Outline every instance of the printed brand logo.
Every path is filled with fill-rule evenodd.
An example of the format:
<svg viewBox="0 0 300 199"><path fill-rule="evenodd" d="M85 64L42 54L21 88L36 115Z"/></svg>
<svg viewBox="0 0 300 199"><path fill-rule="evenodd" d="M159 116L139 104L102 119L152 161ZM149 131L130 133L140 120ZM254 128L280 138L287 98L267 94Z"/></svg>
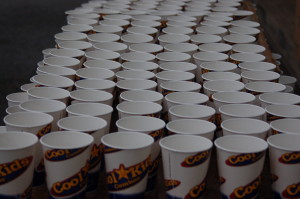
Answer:
<svg viewBox="0 0 300 199"><path fill-rule="evenodd" d="M272 121L278 120L279 119L283 119L283 117L277 116L267 113L267 121L271 122Z"/></svg>
<svg viewBox="0 0 300 199"><path fill-rule="evenodd" d="M201 68L201 73L204 74L210 72L211 72L211 71L207 69Z"/></svg>
<svg viewBox="0 0 300 199"><path fill-rule="evenodd" d="M150 136L154 138L154 141L158 141L161 137L162 138L164 130L162 129L149 133Z"/></svg>
<svg viewBox="0 0 300 199"><path fill-rule="evenodd" d="M233 193L230 194L230 199L249 199L256 198L259 192L260 182L260 176L245 186L241 186L237 188L234 189Z"/></svg>
<svg viewBox="0 0 300 199"><path fill-rule="evenodd" d="M272 135L282 134L282 133L276 130L272 129Z"/></svg>
<svg viewBox="0 0 300 199"><path fill-rule="evenodd" d="M8 183L12 181L24 173L33 161L33 157L31 156L21 159L17 159L11 162L0 164L0 185L2 185Z"/></svg>
<svg viewBox="0 0 300 199"><path fill-rule="evenodd" d="M133 165L127 168L122 164L119 167L119 168L107 173L107 178L108 190L111 191L118 191L126 189L135 185L142 181L147 175L148 174L148 170L150 163L150 155L147 159L135 165Z"/></svg>
<svg viewBox="0 0 300 199"><path fill-rule="evenodd" d="M84 167L81 168L79 172L65 180L59 182L55 182L52 186L50 190L50 194L55 197L68 197L76 194L79 193L86 187L87 183L87 177L89 169L89 165L88 161L87 161Z"/></svg>
<svg viewBox="0 0 300 199"><path fill-rule="evenodd" d="M101 145L94 144L91 151L90 162L90 170L94 169L96 166L100 164L102 155L102 145L100 144Z"/></svg>
<svg viewBox="0 0 300 199"><path fill-rule="evenodd" d="M287 186L287 187L282 193L283 197L285 198L292 199L296 199L300 198L300 183L296 183L298 184L294 184Z"/></svg>
<svg viewBox="0 0 300 199"><path fill-rule="evenodd" d="M164 182L166 189L166 191L169 191L176 188L177 187L181 184L181 182L177 180L169 180L165 179Z"/></svg>
<svg viewBox="0 0 300 199"><path fill-rule="evenodd" d="M48 124L48 125L38 131L38 133L36 134L38 138L40 138L44 135L46 135L46 134L51 132L51 128L52 128L51 124Z"/></svg>
<svg viewBox="0 0 300 199"><path fill-rule="evenodd" d="M236 60L230 59L229 58L229 62L233 63L237 65L242 62Z"/></svg>
<svg viewBox="0 0 300 199"><path fill-rule="evenodd" d="M146 116L151 117L160 118L160 112L156 113L154 113L143 115Z"/></svg>
<svg viewBox="0 0 300 199"><path fill-rule="evenodd" d="M265 152L260 152L258 153L251 153L235 155L230 156L226 161L226 164L230 166L244 166L252 164L258 161L265 156Z"/></svg>
<svg viewBox="0 0 300 199"><path fill-rule="evenodd" d="M165 96L171 93L174 93L176 91L165 90L167 89L162 89L162 95Z"/></svg>
<svg viewBox="0 0 300 199"><path fill-rule="evenodd" d="M83 147L85 148L73 149L61 149L47 150L45 153L45 159L49 161L61 161L65 160L70 159L77 156L87 149L87 147Z"/></svg>
<svg viewBox="0 0 300 199"><path fill-rule="evenodd" d="M160 160L160 156L158 155L156 159L152 161L150 161L150 163L148 171L149 177L152 177L156 175Z"/></svg>
<svg viewBox="0 0 300 199"><path fill-rule="evenodd" d="M278 176L274 174L271 173L271 182L273 183L278 180Z"/></svg>
<svg viewBox="0 0 300 199"><path fill-rule="evenodd" d="M219 181L220 185L224 184L226 181L227 180L223 177L219 177Z"/></svg>
<svg viewBox="0 0 300 199"><path fill-rule="evenodd" d="M112 153L122 151L120 149L112 148L107 146L103 146L103 149L102 149L104 153Z"/></svg>
<svg viewBox="0 0 300 199"><path fill-rule="evenodd" d="M216 113L215 116L215 123L218 129L221 129L221 125L222 121L221 118L221 114L220 113Z"/></svg>
<svg viewBox="0 0 300 199"><path fill-rule="evenodd" d="M279 158L279 162L283 163L284 164L299 164L300 162L300 152L293 152L291 153L286 153L280 156L282 157Z"/></svg>
<svg viewBox="0 0 300 199"><path fill-rule="evenodd" d="M196 199L200 198L204 195L206 188L206 184L205 179L204 181L197 185L192 188L189 192L184 198L185 199Z"/></svg>
<svg viewBox="0 0 300 199"><path fill-rule="evenodd" d="M186 158L185 159L181 164L181 166L186 167L194 167L199 165L203 163L209 158L209 153L210 155L209 151L204 151L188 157Z"/></svg>

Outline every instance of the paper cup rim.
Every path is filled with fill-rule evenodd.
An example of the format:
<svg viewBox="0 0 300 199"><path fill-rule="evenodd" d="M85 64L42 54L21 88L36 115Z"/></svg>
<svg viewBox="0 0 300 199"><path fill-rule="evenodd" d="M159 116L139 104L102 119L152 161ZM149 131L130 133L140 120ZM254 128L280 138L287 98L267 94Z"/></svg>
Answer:
<svg viewBox="0 0 300 199"><path fill-rule="evenodd" d="M212 112L206 115L202 115L201 114L201 118L203 116L203 117L212 116L216 113L215 109L211 107L206 105L196 104L180 104L182 105L177 105L173 106L169 109L169 113L177 117L184 117L186 119L195 119L195 117L199 117L200 115L197 116L188 116L183 114L175 113L174 114L174 109L178 109L179 108L188 106L193 107L201 107L205 108L207 112L206 113L209 111L210 111Z"/></svg>
<svg viewBox="0 0 300 199"><path fill-rule="evenodd" d="M27 128L43 126L48 124L52 123L54 118L50 115L45 113L39 112L16 112L18 113L13 113L4 117L4 119L3 119L5 124L8 125L15 127L23 127ZM43 119L48 121L44 121L38 124L17 124L10 121L8 120L11 118L17 115L17 116L21 117L22 115L26 115L22 117L25 117L29 115L30 114L39 115L39 118L43 117L45 118Z"/></svg>
<svg viewBox="0 0 300 199"><path fill-rule="evenodd" d="M162 149L166 149L173 152L182 153L193 153L201 151L206 151L212 149L213 145L212 141L211 141L207 138L201 136L193 135L172 135L164 138L159 141L159 144ZM188 150L176 149L173 147L169 147L165 146L164 142L168 141L169 139L173 139L176 138L189 138L194 140L198 140L197 139L207 143L207 146L205 147L203 147L203 145L200 145L198 144L199 149L193 149ZM201 146L201 148L199 147Z"/></svg>
<svg viewBox="0 0 300 199"><path fill-rule="evenodd" d="M94 142L94 138L90 135L89 134L75 131L56 131L45 135L40 138L40 143L44 146L49 147L47 148L58 149L74 149L86 147L90 145ZM56 145L52 144L52 145L45 142L45 138L46 139L50 136L58 136L59 138L59 134L64 134L62 133L69 134L70 134L69 137L74 137L77 133L77 136L82 136L87 138L86 143L81 144L76 146L63 146L58 144ZM81 139L80 139L81 141L83 140Z"/></svg>
<svg viewBox="0 0 300 199"><path fill-rule="evenodd" d="M271 104L273 105L269 105L266 107L265 108L266 113L281 117L288 118L286 119L291 118L297 117L295 118L300 118L300 110L300 106L296 105L284 104ZM275 111L271 109L275 107L276 107L280 106L278 107L283 107L287 106L292 108L292 110L294 110L299 109L299 114L297 115L291 116L293 115L286 115L279 112L273 112Z"/></svg>
<svg viewBox="0 0 300 199"><path fill-rule="evenodd" d="M88 68L81 68L76 71L76 75L79 77L80 77L87 79L107 79L111 78L115 76L115 73L111 70L104 68L95 67L92 67ZM88 71L92 71L97 72L99 71L99 74L96 75L100 75L102 76L103 74L103 77L90 77L86 74L81 74Z"/></svg>
<svg viewBox="0 0 300 199"><path fill-rule="evenodd" d="M289 138L289 137L294 141L298 139L299 142L300 136L300 135L296 134L276 134L278 135L273 135L268 138L267 141L270 147L273 147L280 150L287 151L300 151L300 149L299 145L298 145L291 144L289 141L289 144L285 144L282 142L285 137ZM278 138L279 140L281 142L278 142ZM298 146L298 148L296 147Z"/></svg>
<svg viewBox="0 0 300 199"><path fill-rule="evenodd" d="M150 146L154 143L154 139L149 135L143 133L133 132L117 131L119 132L116 132L104 135L101 139L101 143L102 143L106 146L117 149L126 150L136 150L149 147ZM115 144L107 143L106 139L108 138L106 137L118 136L118 134L122 134L125 135L125 134L137 137L142 137L146 139L147 139L147 143L143 145L142 145L139 143L141 145L133 146L134 143L135 145L137 142L129 144L131 145L129 146L118 146Z"/></svg>
<svg viewBox="0 0 300 199"><path fill-rule="evenodd" d="M19 107L22 110L33 112L40 112L51 113L64 110L66 109L66 104L62 102L57 100L47 99L31 99L33 100L29 100L20 104ZM46 106L41 106L44 108L37 110L37 109L35 110L31 107L25 107L31 103L36 104L34 103L41 102L47 104L48 106L51 102L52 103L51 108L47 109L46 110ZM38 107L40 108L39 105ZM53 108L54 107L56 108Z"/></svg>
<svg viewBox="0 0 300 199"><path fill-rule="evenodd" d="M262 134L260 133L266 132L270 130L270 125L268 123L261 120L250 118L231 118L233 119L228 119L224 121L221 123L221 127L222 129L236 134L253 135ZM228 124L234 122L239 122L242 121L247 121L252 122L257 124L254 126L257 127L256 125L259 125L260 123L262 129L256 131L251 131L241 130L231 129L226 126ZM252 130L252 128L250 129Z"/></svg>
<svg viewBox="0 0 300 199"><path fill-rule="evenodd" d="M91 79L88 78L86 79L79 80L75 82L75 86L76 88L85 89L89 89L102 90L107 89L114 88L116 84L114 81L106 79L95 79L91 78ZM82 85L79 85L84 82L94 82L103 83L105 82L109 84L104 87L95 87L97 86L90 87L86 87ZM101 85L100 83L99 85Z"/></svg>
<svg viewBox="0 0 300 199"><path fill-rule="evenodd" d="M175 101L171 99L170 98L169 100L170 96L175 95L182 94L180 95L187 94L199 95L202 98L201 101L196 102L195 104L200 104L205 103L209 100L208 96L202 93L192 92L187 92L183 91L185 92L174 92L169 94L165 96L165 100L166 100L173 103L178 103L178 101ZM192 104L190 103L182 102L181 104Z"/></svg>
<svg viewBox="0 0 300 199"><path fill-rule="evenodd" d="M164 121L158 118L145 116L131 116L127 117L124 117L117 120L116 123L117 128L119 128L124 129L121 131L125 131L142 132L150 132L159 130L164 128L166 124L165 123ZM121 123L126 121L127 120L138 119L144 120L142 119L146 120L144 121L151 120L154 122L154 121L158 124L157 127L153 128L155 126L151 126L151 127L146 129L138 128L131 128L122 126L122 124Z"/></svg>
<svg viewBox="0 0 300 199"><path fill-rule="evenodd" d="M81 89L79 90L75 90L71 92L70 93L70 97L74 99L75 100L83 101L88 102L94 102L100 100L100 101L104 101L109 100L113 98L113 95L108 92L99 90L87 89ZM87 96L89 91L91 94L92 92L100 94L100 95L98 97L101 95L101 96L101 98L94 98L96 97L90 98L79 98L78 96L74 96L74 93L78 93L79 92L86 92ZM101 94L105 94L107 96L104 96L102 95Z"/></svg>
<svg viewBox="0 0 300 199"><path fill-rule="evenodd" d="M129 91L125 91L120 94L120 98L125 101L147 101L145 100L140 100L128 99L128 97L123 96L131 92L143 92L152 93L156 95L157 97L157 99L153 99L155 100L151 102L153 102L161 100L163 100L163 95L160 93L156 91L148 90L127 90Z"/></svg>
<svg viewBox="0 0 300 199"><path fill-rule="evenodd" d="M86 115L80 115L76 116L73 116L62 118L61 119L57 121L57 124L60 129L64 129L70 131L88 132L91 132L101 130L106 128L107 124L107 123L104 119L97 117ZM77 126L77 129L71 127L72 125L73 124L67 126L64 122L74 120L75 119L83 121L84 119L87 120L94 120L95 124L95 125L92 129L91 127L93 126L89 125L88 124L89 128L80 128L84 125ZM78 125L78 124L79 123L75 124Z"/></svg>
<svg viewBox="0 0 300 199"><path fill-rule="evenodd" d="M58 48L60 49L55 49L51 50L49 54L56 57L65 57L76 58L84 56L84 51L77 49L70 49ZM55 52L59 52L60 51L69 51L69 52L73 51L74 53L74 55L63 55L55 54Z"/></svg>
<svg viewBox="0 0 300 199"><path fill-rule="evenodd" d="M196 77L195 76L194 74L190 72L178 71L162 71L160 72L155 74L155 76L157 79L169 81L167 80L190 80ZM164 73L171 73L175 74L175 73L179 75L179 78L181 75L181 78L171 79L170 78L162 77L160 76ZM183 77L184 74L187 77Z"/></svg>
<svg viewBox="0 0 300 199"><path fill-rule="evenodd" d="M281 104L286 104L290 105L299 104L300 102L300 96L292 93L278 92L272 92L270 93L266 93L259 95L259 100L262 102L269 104L274 104L272 105ZM280 101L275 102L277 101L275 100L279 98L275 96L282 95L284 97L286 97L284 101L280 102ZM296 101L292 102L292 98L292 97L297 98L299 98ZM272 96L272 95L274 96L268 99L268 97ZM287 100L291 100L290 102L287 102Z"/></svg>
<svg viewBox="0 0 300 199"><path fill-rule="evenodd" d="M102 59L104 60L88 60L83 63L83 67L84 66L87 68L101 68L103 67L89 66L88 65L89 63L93 63L93 61L96 65L98 61L99 65L102 61L105 65L109 63L110 63L114 65L115 66L110 69L116 69L121 67L121 64L118 62L112 60L108 60ZM107 69L109 68L105 68L103 69Z"/></svg>
<svg viewBox="0 0 300 199"><path fill-rule="evenodd" d="M9 94L6 96L6 100L12 102L18 103L22 102L21 103L28 100L28 96L27 92L21 91L23 92L18 92ZM23 99L19 100L13 99L11 97L16 95L19 96Z"/></svg>
<svg viewBox="0 0 300 199"><path fill-rule="evenodd" d="M0 151L10 151L25 150L27 148L31 147L35 145L39 142L39 140L37 136L31 133L26 132L22 131L13 131L11 132L6 133L2 133L1 132L0 137L5 136L12 136L16 137L17 135L17 138L21 139L20 137L23 136L23 137L26 136L29 138L29 136L31 140L26 143L24 143L24 139L22 139L22 145L23 146L17 145L12 148L13 147L6 147L0 146ZM2 137L1 139L3 139Z"/></svg>
<svg viewBox="0 0 300 199"><path fill-rule="evenodd" d="M66 77L62 76L46 74L40 74L32 77L34 82L38 84L44 85L46 86L62 88L66 88L70 87L74 85L74 81ZM44 82L44 78L47 77L56 78L56 81L50 84L49 82ZM54 83L59 79L64 81L63 84L59 83ZM42 79L38 80L39 76Z"/></svg>
<svg viewBox="0 0 300 199"><path fill-rule="evenodd" d="M214 72L208 72L201 75L202 79L206 81L221 80L227 80L240 81L241 77L239 74L233 72L221 71L218 71ZM213 76L214 75L224 75L224 77L219 77L214 79Z"/></svg>
<svg viewBox="0 0 300 199"><path fill-rule="evenodd" d="M162 110L162 106L159 104L153 102L145 101L135 101L129 102L125 101L121 103L119 103L116 107L117 111L128 114L134 115L138 115L142 114L144 115L148 114L157 113L161 111ZM156 106L156 110L153 110L142 113L138 113L131 111L126 110L122 110L120 107L125 104L125 105L128 104L137 104L139 103L144 103L146 107L148 105L146 104Z"/></svg>
<svg viewBox="0 0 300 199"><path fill-rule="evenodd" d="M41 99L61 99L65 98L70 97L70 92L66 90L61 88L51 87L36 87L29 89L27 92L29 96L31 96ZM37 95L31 92L38 90L46 90L44 89L56 91L60 91L62 95L62 91L64 94L63 96L55 96L57 97L52 96L51 98L43 96Z"/></svg>
<svg viewBox="0 0 300 199"><path fill-rule="evenodd" d="M224 104L226 105L222 105L219 109L220 113L228 116L242 118L247 118L252 117L261 116L265 114L265 109L259 106L251 104ZM256 109L256 111L260 111L255 114L251 113L253 114L245 115L246 116L236 115L234 114L224 110L226 108L231 107L233 108L235 106L239 106L243 107L241 106L247 107L247 105L250 109L252 106L252 110Z"/></svg>
<svg viewBox="0 0 300 199"><path fill-rule="evenodd" d="M145 90L150 89L157 86L157 83L155 81L149 80L136 79L132 79L130 80L121 80L116 83L116 86L119 88L127 90L129 89L130 90ZM126 82L134 82L134 81L138 82L141 81L146 82L150 84L150 83L153 85L149 85L146 87L141 88L137 87L134 88L130 87L125 87L119 84Z"/></svg>
<svg viewBox="0 0 300 199"><path fill-rule="evenodd" d="M299 123L300 125L300 119L288 118L283 118L285 119L280 119L270 122L270 125L272 129L277 131L279 132L283 132L285 134L299 134L299 131L298 130L290 129L279 129L283 126L280 125L280 128L277 123L286 122L293 122L293 124L298 124L296 125L300 126Z"/></svg>
<svg viewBox="0 0 300 199"><path fill-rule="evenodd" d="M87 115L88 116L92 116L96 117L100 115L99 114L90 114L78 113L71 110L70 109L74 108L72 107L90 105L106 107L108 111L106 111L108 112L104 114L100 114L103 115L109 114L113 112L113 108L110 105L98 103L89 102L91 103L85 102L81 102L83 103L77 103L69 105L66 109L67 113L68 113L79 116L83 116Z"/></svg>
<svg viewBox="0 0 300 199"><path fill-rule="evenodd" d="M245 86L242 82L238 81L230 80L211 80L213 81L208 81L203 84L203 88L213 92L228 91L240 91L244 89L245 87ZM226 82L234 84L238 85L235 87L237 88L230 87L230 88L225 90L221 90L214 88L209 88L208 86L212 84L219 83L222 85L226 84Z"/></svg>
<svg viewBox="0 0 300 199"><path fill-rule="evenodd" d="M202 87L201 84L194 82L186 81L178 80L180 81L176 81L170 80L172 81L166 81L161 83L160 86L163 89L175 91L190 91L199 90L199 92ZM174 84L182 84L182 85L184 84L188 86L188 88L175 88L176 86L172 88L168 87L168 85L169 87L171 83L171 85Z"/></svg>
<svg viewBox="0 0 300 199"><path fill-rule="evenodd" d="M174 120L167 123L166 128L168 130L175 133L187 135L203 135L208 133L213 132L216 130L216 125L213 123L205 120L199 119L177 119L179 120ZM179 122L193 122L194 124L201 125L205 126L205 131L202 129L196 132L182 132L184 131L174 129L171 125L178 123Z"/></svg>
<svg viewBox="0 0 300 199"><path fill-rule="evenodd" d="M274 64L273 63L260 61L261 62L245 62L238 64L238 67L242 69L248 70L255 71L273 70L276 68L276 65ZM251 68L251 66L255 66L256 65L256 68ZM261 67L265 66L265 68L264 69ZM260 64L260 66L257 66L258 65Z"/></svg>
<svg viewBox="0 0 300 199"><path fill-rule="evenodd" d="M256 82L250 82L245 84L245 89L246 89L250 91L266 93L269 92L278 92L282 91L286 89L286 86L282 84L278 83L263 81L258 81ZM262 89L264 88L257 89L256 87L254 90L253 86L255 86L259 85L259 84L267 86L271 86L272 90ZM275 91L274 87L276 84L277 88ZM279 88L280 87L282 88Z"/></svg>
<svg viewBox="0 0 300 199"><path fill-rule="evenodd" d="M155 76L156 75L152 72L145 70L137 70L131 69L133 70L122 70L115 73L115 75L117 78L124 79L153 79ZM127 77L128 73L136 73L136 75L133 75L133 77L128 76ZM141 76L143 75L144 77Z"/></svg>
<svg viewBox="0 0 300 199"><path fill-rule="evenodd" d="M60 43L57 45L61 48L66 49L76 49L83 50L88 49L92 47L92 44L90 42L82 41L65 41ZM76 45L75 44L79 45L79 43L81 47L77 46L77 48L73 47L75 46L71 47L72 45ZM81 45L85 44L84 45L84 46Z"/></svg>
<svg viewBox="0 0 300 199"><path fill-rule="evenodd" d="M272 71L245 71L241 73L241 77L249 80L264 81L270 81L274 80L279 79L280 75L279 73ZM267 75L271 75L269 77L261 78L258 77L258 75L263 75L263 74ZM258 74L255 74L256 73Z"/></svg>
<svg viewBox="0 0 300 199"><path fill-rule="evenodd" d="M265 151L268 147L268 146L267 142L260 138L252 136L246 135L226 135L228 136L223 136L218 138L214 141L214 145L220 150L232 153L256 153ZM239 148L233 148L233 146L230 147L222 146L220 142L232 139L235 139L247 139L252 141L251 145L252 145L250 149L241 149L241 146L246 146L241 144L237 147ZM258 148L258 144L257 143L261 144L260 148ZM231 144L234 143L236 142L231 142ZM256 144L253 143L257 142L256 143ZM249 147L248 145L247 147Z"/></svg>

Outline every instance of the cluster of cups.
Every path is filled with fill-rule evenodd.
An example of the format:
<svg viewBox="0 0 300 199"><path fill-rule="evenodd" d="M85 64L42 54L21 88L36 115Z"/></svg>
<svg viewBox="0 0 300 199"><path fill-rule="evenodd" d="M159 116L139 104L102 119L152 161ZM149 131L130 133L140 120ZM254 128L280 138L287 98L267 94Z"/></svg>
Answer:
<svg viewBox="0 0 300 199"><path fill-rule="evenodd" d="M251 20L254 12L242 10L243 1L239 0L144 0L134 1L126 0L96 1L92 0L77 8L66 12L68 25L62 27L62 32L55 35L56 48L43 50L44 60L38 63L37 74L30 79L32 83L21 85L22 92L7 95L8 106L0 136L0 197L30 198L32 185L38 187L46 182L50 198L84 198L86 193L94 193L101 181L106 181L109 198L143 198L145 192L153 190L157 182L157 170L162 159L164 182L167 198L201 198L205 196L207 174L213 144L216 148L222 198L258 198L265 157L268 147L273 182L272 187L275 198L300 198L300 134L300 96L293 94L296 79L276 72L276 65L265 61L265 47L257 43L260 23ZM115 122L111 122L114 109L120 118ZM105 179L98 177L104 167L106 171ZM118 132L112 132L116 127Z"/></svg>

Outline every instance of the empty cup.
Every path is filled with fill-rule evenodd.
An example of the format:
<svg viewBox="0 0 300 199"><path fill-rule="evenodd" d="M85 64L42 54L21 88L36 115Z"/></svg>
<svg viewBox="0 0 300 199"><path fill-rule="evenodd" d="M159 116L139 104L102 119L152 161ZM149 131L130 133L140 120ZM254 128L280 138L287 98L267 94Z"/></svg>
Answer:
<svg viewBox="0 0 300 199"><path fill-rule="evenodd" d="M6 96L7 104L8 102L8 107L16 106L22 103L23 102L28 101L29 98L27 92L16 92L18 93L13 93Z"/></svg>
<svg viewBox="0 0 300 199"><path fill-rule="evenodd" d="M107 92L98 90L81 89L79 90L75 90L70 93L71 103L72 104L86 102L90 102L106 104L112 106L113 100L113 95Z"/></svg>
<svg viewBox="0 0 300 199"><path fill-rule="evenodd" d="M74 83L74 81L66 77L55 75L43 74L39 74L41 75L36 75L32 77L32 81L33 79L34 83L36 83L41 87L52 87L65 89L69 91L71 91L73 87Z"/></svg>
<svg viewBox="0 0 300 199"><path fill-rule="evenodd" d="M122 118L132 116L147 116L159 118L161 114L162 106L159 104L153 102L143 101L134 101L132 102L123 102L117 105L116 108L118 111L119 118Z"/></svg>
<svg viewBox="0 0 300 199"><path fill-rule="evenodd" d="M69 103L70 92L64 89L51 87L34 87L36 88L29 89L27 92L29 99L51 99L60 101L66 104Z"/></svg>
<svg viewBox="0 0 300 199"><path fill-rule="evenodd" d="M153 102L158 104L162 104L163 96L161 93L155 91L147 90L130 90L128 91L122 92L120 95L120 101L126 101L130 102L139 101L146 101Z"/></svg>
<svg viewBox="0 0 300 199"><path fill-rule="evenodd" d="M100 79L82 79L84 80L80 80L76 82L75 81L75 86L77 90L81 89L85 89L100 90L105 91L109 93L114 94L115 88L116 83L110 80Z"/></svg>
<svg viewBox="0 0 300 199"><path fill-rule="evenodd" d="M274 120L286 118L292 118L299 119L300 117L300 107L297 105L283 105L279 104L277 105L270 105L266 107L265 108L266 113L267 117L266 117L268 122L274 121Z"/></svg>
<svg viewBox="0 0 300 199"><path fill-rule="evenodd" d="M88 79L100 79L105 80L103 79L110 80L114 80L115 74L114 72L108 69L92 67L90 68L83 68L76 71L76 78L77 80Z"/></svg>

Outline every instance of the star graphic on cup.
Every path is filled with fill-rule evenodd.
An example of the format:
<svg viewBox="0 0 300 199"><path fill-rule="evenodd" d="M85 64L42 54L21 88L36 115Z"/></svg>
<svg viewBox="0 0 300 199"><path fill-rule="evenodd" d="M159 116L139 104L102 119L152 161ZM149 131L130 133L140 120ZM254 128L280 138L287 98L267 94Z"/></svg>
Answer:
<svg viewBox="0 0 300 199"><path fill-rule="evenodd" d="M121 164L119 168L119 170L115 170L115 171L118 175L119 176L118 178L120 181L123 177L124 178L128 180L129 179L128 175L129 171L128 172L123 164Z"/></svg>

